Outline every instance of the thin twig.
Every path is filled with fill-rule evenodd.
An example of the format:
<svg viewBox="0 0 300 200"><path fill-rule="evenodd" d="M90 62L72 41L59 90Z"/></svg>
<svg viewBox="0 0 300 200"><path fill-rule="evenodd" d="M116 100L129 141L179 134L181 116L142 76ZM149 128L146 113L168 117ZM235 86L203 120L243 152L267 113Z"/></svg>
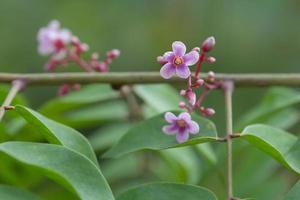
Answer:
<svg viewBox="0 0 300 200"><path fill-rule="evenodd" d="M6 83L10 83L14 80L20 79L21 80L25 80L27 84L44 85L58 85L64 83L79 83L83 84L94 83L104 83L120 85L128 84L147 83L185 83L187 80L176 77L172 78L168 80L162 78L158 72L119 72L97 73L84 73L40 73L26 74L4 73L0 73L0 82ZM215 74L216 81L233 81L236 87L252 87L271 86L300 86L300 73L293 73L289 74ZM206 78L208 74L201 73L199 78Z"/></svg>
<svg viewBox="0 0 300 200"><path fill-rule="evenodd" d="M20 80L16 80L12 82L12 86L3 103L1 107L0 108L0 121L1 121L5 113L5 110L10 110L8 109L12 108L10 105L15 97L19 91L25 87L25 82Z"/></svg>
<svg viewBox="0 0 300 200"><path fill-rule="evenodd" d="M233 135L232 120L232 94L234 89L234 85L232 81L227 81L223 83L223 87L225 100L226 123L227 139L227 154L228 152L227 158L228 168L227 168L228 188L228 200L230 200L234 199L233 194L233 189L232 170L232 140L231 135Z"/></svg>
<svg viewBox="0 0 300 200"><path fill-rule="evenodd" d="M135 98L134 94L132 90L132 87L127 85L125 85L120 88L121 95L122 94L126 101L129 109L129 113L130 115L129 117L133 120L141 120L143 116L142 113L140 106L137 101L136 96Z"/></svg>

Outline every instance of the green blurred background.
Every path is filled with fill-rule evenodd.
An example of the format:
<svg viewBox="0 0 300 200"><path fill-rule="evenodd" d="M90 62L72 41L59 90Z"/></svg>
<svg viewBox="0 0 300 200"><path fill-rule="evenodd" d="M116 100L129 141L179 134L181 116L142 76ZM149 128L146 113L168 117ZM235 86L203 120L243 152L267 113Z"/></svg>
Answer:
<svg viewBox="0 0 300 200"><path fill-rule="evenodd" d="M40 27L46 26L50 20L55 19L59 20L63 26L68 28L84 42L88 43L92 52L97 51L103 56L108 49L117 48L121 50L121 57L112 64L111 71L157 71L161 68L156 62L156 57L171 49L171 43L175 40L182 40L190 49L200 44L208 36L215 36L217 43L212 55L216 57L217 61L214 65L204 67L205 71L212 70L216 72L237 73L261 73L265 72L276 73L280 72L291 73L299 72L300 33L300 2L296 0L283 1L279 0L242 0L213 1L205 0L166 0L162 1L154 0L109 1L91 0L22 0L1 0L0 5L0 72L41 72L48 58L38 55L37 48L36 35ZM253 107L260 99L265 89L246 88L237 90L234 97L234 116L237 121L241 114ZM56 95L57 87L35 86L26 90L25 95L28 99L31 107L36 108L48 99ZM220 134L224 134L224 116L222 96L220 92L215 92L204 102L208 106L213 106L218 114L212 119L217 124ZM236 184L241 185L247 172L237 178ZM238 165L243 158L238 156L234 164ZM264 155L260 160L274 161ZM285 172L283 176L294 176L289 172ZM213 181L208 187L214 189ZM259 173L254 179L259 182ZM258 151L249 147L251 151ZM281 187L280 183L277 188ZM252 160L256 160L255 156ZM282 190L286 190L285 186Z"/></svg>
<svg viewBox="0 0 300 200"><path fill-rule="evenodd" d="M107 49L118 48L122 51L122 56L113 63L111 71L156 71L161 68L156 62L156 57L169 49L173 40L180 40L186 43L189 48L199 45L205 38L212 35L216 37L217 45L212 54L217 58L217 63L203 69L229 73L268 72L298 72L298 65L300 46L300 3L296 0L284 1L276 0L220 1L188 0L184 1L167 0L163 1L151 0L139 0L125 1L75 0L71 1L63 0L2 0L0 4L0 36L1 40L0 51L0 71L7 72L43 72L43 66L47 59L38 55L37 50L36 34L40 27L45 26L51 19L57 19L66 27L90 45L91 51L98 51L102 56ZM56 92L38 93L44 90L37 87L27 92L32 99L32 105L39 104ZM256 101L255 97L252 102Z"/></svg>

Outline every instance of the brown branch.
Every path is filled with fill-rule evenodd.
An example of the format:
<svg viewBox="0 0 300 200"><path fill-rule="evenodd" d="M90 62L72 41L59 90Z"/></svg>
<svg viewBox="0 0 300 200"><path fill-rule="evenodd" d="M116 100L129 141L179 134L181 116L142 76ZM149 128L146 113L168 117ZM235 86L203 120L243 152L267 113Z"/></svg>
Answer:
<svg viewBox="0 0 300 200"><path fill-rule="evenodd" d="M38 73L26 74L4 73L0 73L0 82L6 83L10 83L14 80L25 80L27 84L38 85L58 85L64 83L80 83L84 84L93 83L105 83L119 85L131 84L144 83L185 83L187 80L176 77L167 80L162 78L158 72L119 72L97 73L86 73ZM216 74L216 80L221 81L230 81L234 82L236 87L247 87L276 86L300 86L300 73L292 73L290 74ZM208 74L201 73L199 78L206 78Z"/></svg>

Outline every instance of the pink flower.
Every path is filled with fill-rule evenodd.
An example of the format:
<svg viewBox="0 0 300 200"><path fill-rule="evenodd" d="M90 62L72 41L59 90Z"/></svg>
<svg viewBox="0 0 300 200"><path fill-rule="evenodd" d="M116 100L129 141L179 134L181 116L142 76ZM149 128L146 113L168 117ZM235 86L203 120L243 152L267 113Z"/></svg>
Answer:
<svg viewBox="0 0 300 200"><path fill-rule="evenodd" d="M186 112L182 112L177 118L173 113L170 112L166 112L168 113L165 113L165 120L171 125L166 125L161 129L168 135L172 135L176 134L176 140L180 143L187 141L189 137L189 133L193 134L197 134L199 131L199 125L194 121L192 121L190 114Z"/></svg>
<svg viewBox="0 0 300 200"><path fill-rule="evenodd" d="M175 74L181 78L185 79L189 77L191 73L189 67L187 67L196 64L199 58L199 54L197 51L193 50L190 52L186 54L186 47L183 43L179 41L175 41L174 43L173 41L172 47L173 51L166 52L163 56L163 57L167 63L163 65L163 66L160 71L161 76L166 79L170 78Z"/></svg>
<svg viewBox="0 0 300 200"><path fill-rule="evenodd" d="M71 41L71 36L72 36L71 32L67 29L62 29L60 28L60 24L58 21L54 20L49 23L47 27L44 27L40 29L37 36L38 44L38 52L42 55L48 55L50 54L59 52L64 49L67 44Z"/></svg>

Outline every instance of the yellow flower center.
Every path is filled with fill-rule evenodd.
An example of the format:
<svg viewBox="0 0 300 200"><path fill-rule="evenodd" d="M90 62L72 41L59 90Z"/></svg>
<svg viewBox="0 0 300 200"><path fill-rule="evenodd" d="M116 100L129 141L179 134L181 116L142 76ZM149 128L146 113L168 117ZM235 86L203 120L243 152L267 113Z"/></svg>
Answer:
<svg viewBox="0 0 300 200"><path fill-rule="evenodd" d="M175 65L179 65L183 64L183 60L182 57L178 56L177 55L174 59L174 61L173 61Z"/></svg>
<svg viewBox="0 0 300 200"><path fill-rule="evenodd" d="M177 120L176 123L179 127L184 128L185 128L187 124L186 123L184 120Z"/></svg>

